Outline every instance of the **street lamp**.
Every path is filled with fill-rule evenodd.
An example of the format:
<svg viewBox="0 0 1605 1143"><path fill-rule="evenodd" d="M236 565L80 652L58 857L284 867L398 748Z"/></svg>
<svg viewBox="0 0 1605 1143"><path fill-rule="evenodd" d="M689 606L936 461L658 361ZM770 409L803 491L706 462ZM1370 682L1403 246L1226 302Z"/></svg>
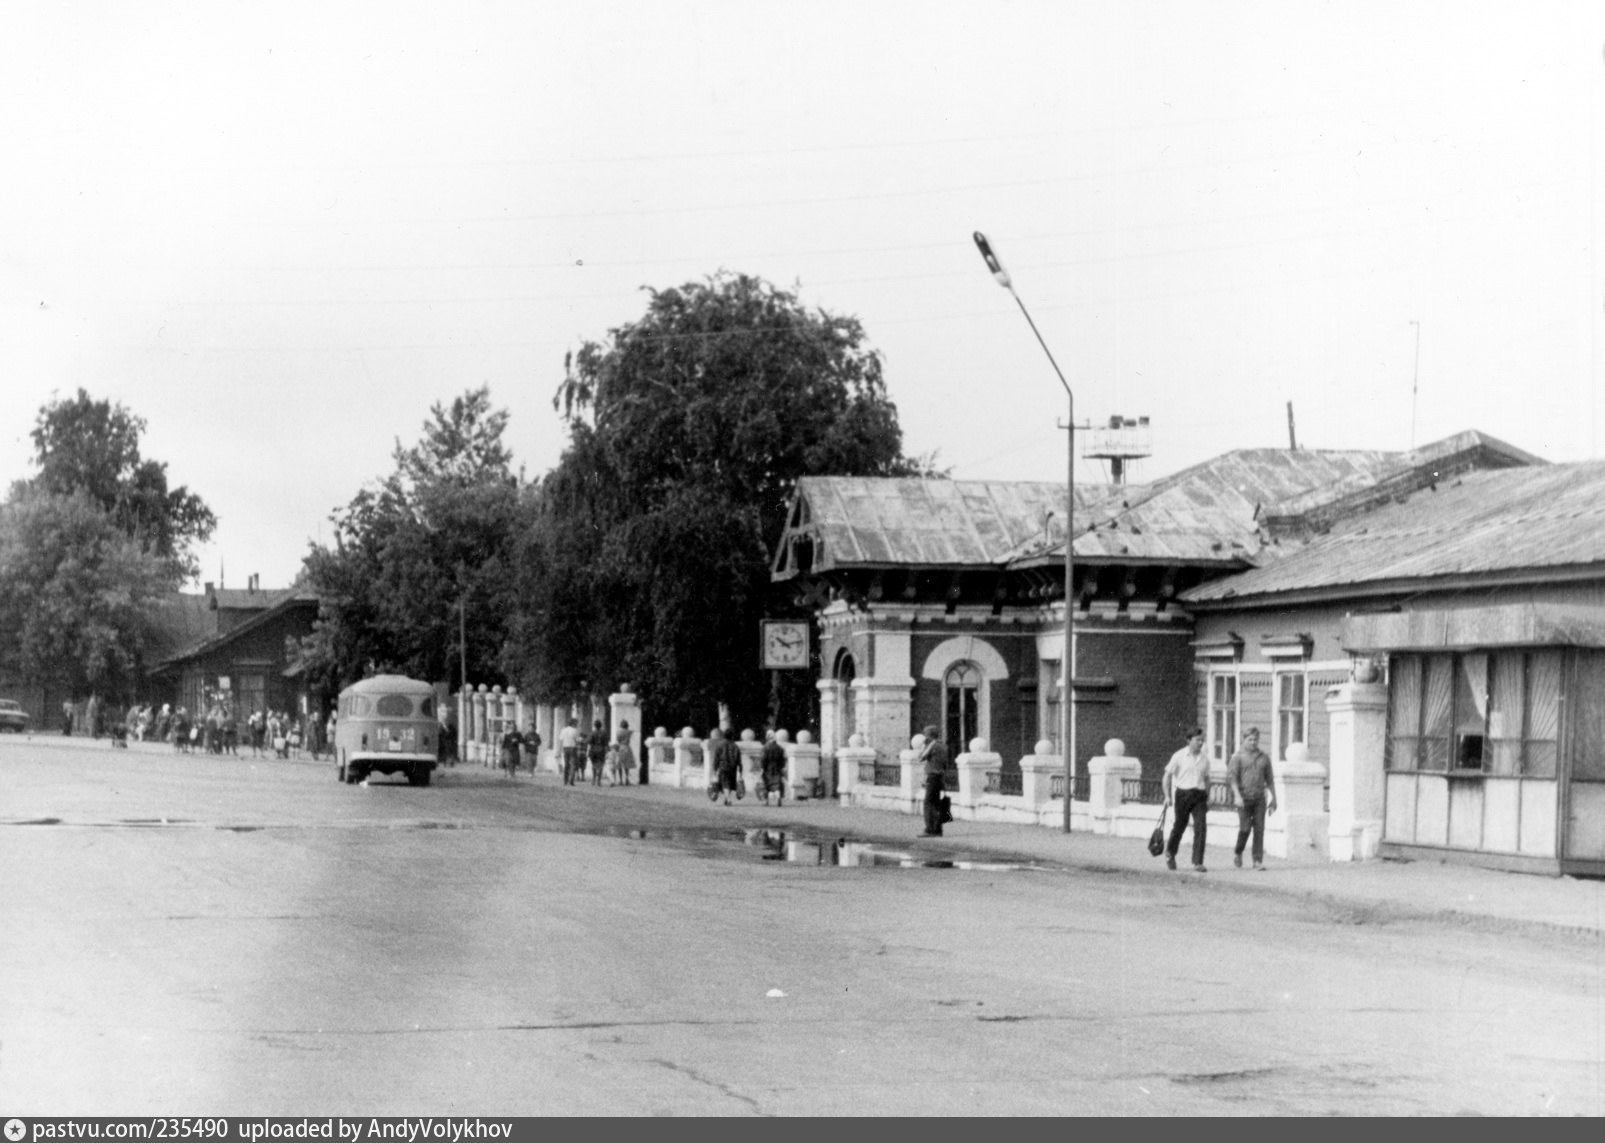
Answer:
<svg viewBox="0 0 1605 1143"><path fill-rule="evenodd" d="M1007 289L1016 302L1048 358L1066 394L1068 403L1067 438L1067 489L1064 568L1064 649L1061 661L1063 671L1062 706L1062 739L1064 754L1064 831L1070 833L1074 792L1074 704L1073 681L1075 673L1074 622L1074 561L1073 557L1074 517L1074 394L1021 299L1015 291L1009 275L981 232L975 231L974 240L989 270L1000 285Z"/></svg>

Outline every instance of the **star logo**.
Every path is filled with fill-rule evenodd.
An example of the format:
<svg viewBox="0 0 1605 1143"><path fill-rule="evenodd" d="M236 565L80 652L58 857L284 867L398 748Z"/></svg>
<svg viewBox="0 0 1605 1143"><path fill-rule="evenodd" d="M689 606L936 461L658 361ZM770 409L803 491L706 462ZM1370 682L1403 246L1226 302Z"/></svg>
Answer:
<svg viewBox="0 0 1605 1143"><path fill-rule="evenodd" d="M19 1119L13 1118L6 1121L4 1128L5 1139L11 1143L20 1143L27 1136L27 1125Z"/></svg>

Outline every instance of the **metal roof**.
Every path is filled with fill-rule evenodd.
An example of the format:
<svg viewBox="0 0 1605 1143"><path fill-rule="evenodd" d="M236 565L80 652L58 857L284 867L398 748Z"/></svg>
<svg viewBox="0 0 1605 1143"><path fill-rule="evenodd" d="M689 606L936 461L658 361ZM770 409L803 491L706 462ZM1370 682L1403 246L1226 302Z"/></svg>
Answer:
<svg viewBox="0 0 1605 1143"><path fill-rule="evenodd" d="M806 520L794 530L809 532L815 541L814 569L852 566L890 566L963 567L995 564L1034 536L1041 536L1064 511L1065 485L1045 482L960 481L939 479L808 476L799 479L796 497L806 506ZM1078 508L1098 502L1108 494L1097 491L1104 486L1077 488Z"/></svg>
<svg viewBox="0 0 1605 1143"><path fill-rule="evenodd" d="M1330 590L1401 581L1595 565L1605 576L1605 461L1472 472L1342 522L1329 533L1284 553L1262 566L1196 587L1182 595L1186 603L1205 603L1299 591Z"/></svg>
<svg viewBox="0 0 1605 1143"><path fill-rule="evenodd" d="M1397 454L1374 451L1338 451L1255 449L1229 452L1149 485L1119 488L1100 507L1077 518L1076 559L1243 565L1261 549L1263 542L1257 520L1262 508L1334 483L1368 479L1390 469ZM1034 550L1015 553L1017 562L1058 560L1063 537Z"/></svg>

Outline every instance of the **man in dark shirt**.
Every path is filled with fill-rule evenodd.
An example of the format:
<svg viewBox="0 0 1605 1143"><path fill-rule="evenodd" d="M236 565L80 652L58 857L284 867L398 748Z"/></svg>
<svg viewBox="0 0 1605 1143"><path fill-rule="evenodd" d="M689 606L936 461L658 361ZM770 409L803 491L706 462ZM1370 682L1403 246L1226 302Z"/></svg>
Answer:
<svg viewBox="0 0 1605 1143"><path fill-rule="evenodd" d="M926 740L921 752L924 780L924 800L923 805L925 829L921 836L932 837L942 836L941 800L944 795L944 776L949 760L947 748L939 736L939 730L934 724L924 728L923 735Z"/></svg>
<svg viewBox="0 0 1605 1143"><path fill-rule="evenodd" d="M1239 814L1239 830L1234 855L1234 865L1240 869L1245 847L1252 833L1252 857L1254 870L1263 871L1263 839L1266 815L1275 810L1276 802L1272 765L1269 757L1259 749L1259 731L1251 727L1244 735L1242 748L1231 756L1228 766L1228 773Z"/></svg>
<svg viewBox="0 0 1605 1143"><path fill-rule="evenodd" d="M788 735L786 731L780 730L771 734L766 741L761 757L761 766L764 804L768 806L770 793L774 793L777 798L777 805L783 805L785 786L785 776L787 761L785 747Z"/></svg>

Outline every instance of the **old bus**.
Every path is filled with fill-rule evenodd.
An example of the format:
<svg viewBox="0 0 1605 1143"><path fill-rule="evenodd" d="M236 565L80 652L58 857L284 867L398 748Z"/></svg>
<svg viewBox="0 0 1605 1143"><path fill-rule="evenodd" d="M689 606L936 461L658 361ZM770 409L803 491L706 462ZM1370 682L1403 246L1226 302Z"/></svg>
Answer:
<svg viewBox="0 0 1605 1143"><path fill-rule="evenodd" d="M338 780L356 784L372 773L404 774L411 785L428 786L436 763L440 728L436 713L436 699L432 685L398 675L378 675L345 687L339 698L334 744Z"/></svg>

